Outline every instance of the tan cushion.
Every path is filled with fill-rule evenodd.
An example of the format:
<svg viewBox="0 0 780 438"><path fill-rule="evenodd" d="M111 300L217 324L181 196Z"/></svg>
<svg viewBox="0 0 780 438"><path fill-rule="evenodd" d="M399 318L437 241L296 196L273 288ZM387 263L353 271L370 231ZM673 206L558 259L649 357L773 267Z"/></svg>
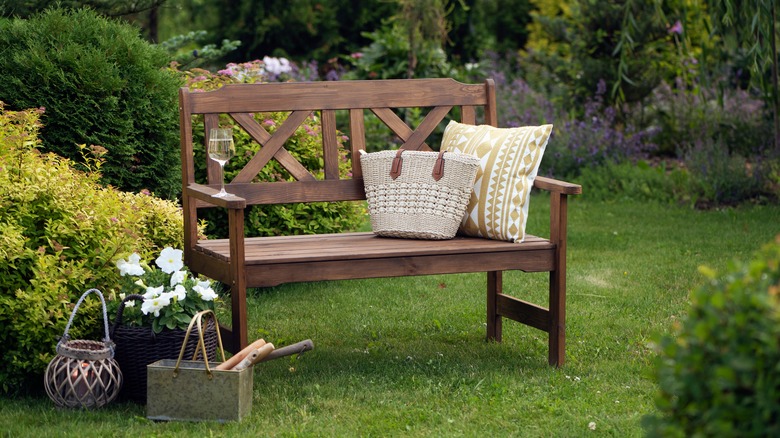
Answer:
<svg viewBox="0 0 780 438"><path fill-rule="evenodd" d="M446 128L443 136L441 148L447 151L456 151L477 156L480 160L480 165L466 214L458 231L464 235L516 242L522 242L525 236L525 230L531 188L552 130L552 124L512 128L497 128L486 125L469 125L451 121Z"/></svg>

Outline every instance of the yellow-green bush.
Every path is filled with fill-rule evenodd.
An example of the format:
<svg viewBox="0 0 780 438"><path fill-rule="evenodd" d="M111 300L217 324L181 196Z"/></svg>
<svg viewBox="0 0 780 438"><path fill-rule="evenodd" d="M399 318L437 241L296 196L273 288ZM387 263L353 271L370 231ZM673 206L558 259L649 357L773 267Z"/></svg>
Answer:
<svg viewBox="0 0 780 438"><path fill-rule="evenodd" d="M672 332L661 339L656 375L660 391L655 402L659 412L645 420L649 436L672 437L757 437L780 436L780 308L780 234L776 239L762 248L749 263L733 264L726 272L719 275L709 269L702 269L709 281L691 294L691 307L688 314Z"/></svg>
<svg viewBox="0 0 780 438"><path fill-rule="evenodd" d="M43 372L63 331L74 302L87 289L95 287L105 291L117 283L118 273L113 261L134 251L147 258L167 245L180 247L183 233L181 212L175 203L154 198L147 193L130 194L98 185L101 160L88 152L91 148L81 147L93 170L86 173L74 169L72 161L50 153L44 154L37 151L40 110L6 111L0 101L0 328L0 343L3 347L0 363L0 380L4 393L27 383L40 384ZM101 318L97 300L90 300L79 310L72 336L102 338L95 330L99 325L94 322ZM101 148L92 148L92 152L100 154Z"/></svg>

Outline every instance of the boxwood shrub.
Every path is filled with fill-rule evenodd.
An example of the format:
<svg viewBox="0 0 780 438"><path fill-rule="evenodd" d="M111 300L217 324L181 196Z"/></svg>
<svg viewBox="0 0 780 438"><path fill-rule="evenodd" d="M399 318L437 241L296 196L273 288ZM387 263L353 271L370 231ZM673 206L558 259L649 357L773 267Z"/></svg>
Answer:
<svg viewBox="0 0 780 438"><path fill-rule="evenodd" d="M650 436L679 437L697 436L746 437L780 436L780 307L780 234L774 242L766 245L749 263L732 265L728 271L719 275L706 268L702 269L709 281L692 293L689 313L673 331L662 339L656 377L660 388L657 400L658 413L646 420Z"/></svg>
<svg viewBox="0 0 780 438"><path fill-rule="evenodd" d="M45 107L47 111L41 116L44 126L41 131L42 148L77 162L81 160L78 144L98 145L106 149L102 171L102 181L128 191L147 189L162 197L174 199L180 191L180 162L178 144L177 90L180 85L179 79L168 70L169 57L166 50L143 41L136 27L102 17L90 9L71 10L53 8L27 19L0 20L0 69L4 78L0 83L0 97L11 110Z"/></svg>

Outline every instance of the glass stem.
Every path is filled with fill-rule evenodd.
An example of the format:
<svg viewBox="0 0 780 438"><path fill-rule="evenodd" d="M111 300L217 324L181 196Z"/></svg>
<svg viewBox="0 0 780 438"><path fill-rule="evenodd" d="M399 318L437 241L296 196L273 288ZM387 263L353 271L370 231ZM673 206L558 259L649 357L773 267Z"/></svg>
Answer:
<svg viewBox="0 0 780 438"><path fill-rule="evenodd" d="M224 164L223 164L219 167L221 167L221 188L220 193L225 193L225 185L224 181L225 177L224 172Z"/></svg>

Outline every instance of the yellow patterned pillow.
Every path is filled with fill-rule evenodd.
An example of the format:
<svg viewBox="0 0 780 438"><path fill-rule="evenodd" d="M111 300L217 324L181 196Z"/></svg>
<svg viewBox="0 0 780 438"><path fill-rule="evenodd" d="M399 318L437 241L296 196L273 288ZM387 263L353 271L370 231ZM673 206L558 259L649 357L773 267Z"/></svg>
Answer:
<svg viewBox="0 0 780 438"><path fill-rule="evenodd" d="M443 136L441 148L447 151L456 151L477 156L480 160L480 165L466 214L459 229L460 234L521 243L525 236L525 230L531 188L552 130L552 124L513 128L497 128L487 125L469 125L451 121L446 128Z"/></svg>

